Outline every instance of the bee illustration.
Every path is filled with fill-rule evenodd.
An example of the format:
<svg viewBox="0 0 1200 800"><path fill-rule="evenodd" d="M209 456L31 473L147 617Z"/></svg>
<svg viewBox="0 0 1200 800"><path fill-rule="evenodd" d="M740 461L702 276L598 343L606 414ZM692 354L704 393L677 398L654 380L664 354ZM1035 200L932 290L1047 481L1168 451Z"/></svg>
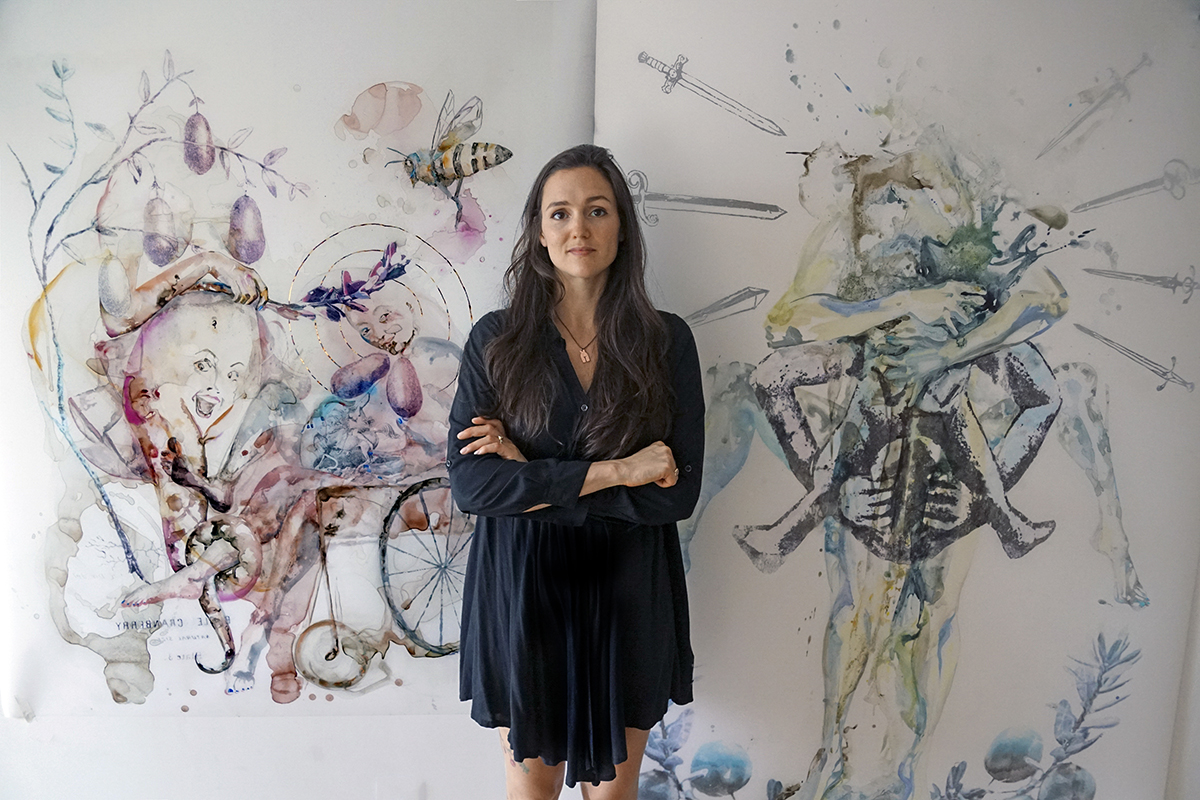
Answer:
<svg viewBox="0 0 1200 800"><path fill-rule="evenodd" d="M481 98L473 96L451 116L454 106L454 95L450 90L440 111L429 150L405 154L392 148L401 158L387 162L385 166L402 162L414 187L419 182L438 188L455 203L457 209L455 225L461 223L462 205L459 196L464 178L502 163L512 157L512 151L502 145L479 142L465 142L481 127L483 110ZM452 195L448 187L456 184Z"/></svg>

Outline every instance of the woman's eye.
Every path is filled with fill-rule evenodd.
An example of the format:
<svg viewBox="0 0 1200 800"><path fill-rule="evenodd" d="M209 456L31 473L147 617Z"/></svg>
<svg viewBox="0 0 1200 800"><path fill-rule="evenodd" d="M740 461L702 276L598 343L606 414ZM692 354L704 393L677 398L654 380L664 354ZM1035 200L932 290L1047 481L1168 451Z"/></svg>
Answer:
<svg viewBox="0 0 1200 800"><path fill-rule="evenodd" d="M370 330L367 326L360 329L360 335L365 338L369 336Z"/></svg>
<svg viewBox="0 0 1200 800"><path fill-rule="evenodd" d="M557 210L551 213L550 218L554 220L560 220L565 218L565 212L561 210Z"/></svg>
<svg viewBox="0 0 1200 800"><path fill-rule="evenodd" d="M237 382L240 378L240 372L236 370L233 370L228 373L227 378L232 381Z"/></svg>
<svg viewBox="0 0 1200 800"><path fill-rule="evenodd" d="M203 373L211 371L213 368L212 362L207 359L203 359L195 362L194 367L197 372Z"/></svg>
<svg viewBox="0 0 1200 800"><path fill-rule="evenodd" d="M591 211L592 216L606 216L608 212L606 209L600 208L596 208Z"/></svg>

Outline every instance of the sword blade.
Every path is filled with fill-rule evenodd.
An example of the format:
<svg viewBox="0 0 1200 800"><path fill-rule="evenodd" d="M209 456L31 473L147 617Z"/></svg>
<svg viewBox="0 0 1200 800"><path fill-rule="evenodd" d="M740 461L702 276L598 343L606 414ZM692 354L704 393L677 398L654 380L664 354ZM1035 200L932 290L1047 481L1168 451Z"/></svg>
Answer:
<svg viewBox="0 0 1200 800"><path fill-rule="evenodd" d="M785 214L786 210L777 205L722 198L712 198L653 192L647 192L643 198L647 209L714 214L771 220L776 219Z"/></svg>
<svg viewBox="0 0 1200 800"><path fill-rule="evenodd" d="M1147 54L1143 54L1141 61L1121 79L1109 86L1095 102L1087 109L1081 113L1035 157L1035 161L1063 142L1089 118L1121 93L1127 93L1126 81L1142 67L1152 63Z"/></svg>
<svg viewBox="0 0 1200 800"><path fill-rule="evenodd" d="M785 136L785 132L778 124L687 73L682 70L683 65L688 60L681 54L673 65L669 65L652 57L647 52L641 52L638 57L639 63L643 63L667 76L662 90L668 94L675 85L680 85L758 128L774 135Z"/></svg>
<svg viewBox="0 0 1200 800"><path fill-rule="evenodd" d="M1081 204L1072 209L1072 214L1090 210L1110 203L1161 190L1165 187L1166 182L1164 178L1159 178L1112 193Z"/></svg>
<svg viewBox="0 0 1200 800"><path fill-rule="evenodd" d="M1085 272L1099 276L1146 284L1169 289L1173 292L1181 286L1183 282L1176 276L1158 276L1124 272L1120 271L1089 268L1083 268Z"/></svg>
<svg viewBox="0 0 1200 800"><path fill-rule="evenodd" d="M778 124L685 72L681 72L678 84L729 112L741 118L760 129L777 136L783 136L787 134Z"/></svg>
<svg viewBox="0 0 1200 800"><path fill-rule="evenodd" d="M1163 388L1167 382L1175 383L1184 387L1189 391L1194 390L1194 383L1185 380L1175 372L1173 366L1169 368L1146 357L1137 352L1075 322L1076 328L1087 335L1105 344L1153 373L1164 380L1164 384L1158 388Z"/></svg>
<svg viewBox="0 0 1200 800"><path fill-rule="evenodd" d="M694 327L737 314L755 310L769 290L753 287L745 287L720 299L705 307L686 316L685 321L690 325Z"/></svg>
<svg viewBox="0 0 1200 800"><path fill-rule="evenodd" d="M1049 142L1035 158L1040 158L1063 142L1089 118L1111 100L1116 93L1116 86L1108 88L1101 97L1087 109L1080 114L1053 139Z"/></svg>

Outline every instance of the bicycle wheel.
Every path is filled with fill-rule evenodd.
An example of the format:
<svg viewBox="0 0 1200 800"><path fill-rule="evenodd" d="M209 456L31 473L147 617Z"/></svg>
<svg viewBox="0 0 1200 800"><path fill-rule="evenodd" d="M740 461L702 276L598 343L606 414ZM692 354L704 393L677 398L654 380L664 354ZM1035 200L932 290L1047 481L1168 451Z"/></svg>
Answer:
<svg viewBox="0 0 1200 800"><path fill-rule="evenodd" d="M468 551L473 528L473 519L455 509L447 478L437 477L417 482L402 491L386 516L380 538L380 556L383 590L394 620L411 642L432 657L457 652L461 620L462 590Z"/></svg>

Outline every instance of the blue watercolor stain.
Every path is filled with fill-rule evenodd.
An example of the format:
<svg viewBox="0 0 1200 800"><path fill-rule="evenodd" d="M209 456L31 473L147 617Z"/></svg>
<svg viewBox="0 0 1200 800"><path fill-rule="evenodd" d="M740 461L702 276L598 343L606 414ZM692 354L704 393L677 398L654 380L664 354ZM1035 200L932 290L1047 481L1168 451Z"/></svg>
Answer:
<svg viewBox="0 0 1200 800"><path fill-rule="evenodd" d="M1031 729L1007 729L999 734L992 743L985 757L984 768L994 780L1006 783L1016 783L1032 777L1038 770L1036 762L1040 762L1043 752L1043 741L1041 735ZM1031 764L1028 759L1032 759L1035 763Z"/></svg>
<svg viewBox="0 0 1200 800"><path fill-rule="evenodd" d="M835 77L841 82L848 93L853 91L851 89L840 76L836 73L834 73Z"/></svg>
<svg viewBox="0 0 1200 800"><path fill-rule="evenodd" d="M691 783L696 790L706 795L715 797L730 796L749 782L752 772L750 758L744 750L736 745L718 741L706 743L698 750L691 763L692 778Z"/></svg>

